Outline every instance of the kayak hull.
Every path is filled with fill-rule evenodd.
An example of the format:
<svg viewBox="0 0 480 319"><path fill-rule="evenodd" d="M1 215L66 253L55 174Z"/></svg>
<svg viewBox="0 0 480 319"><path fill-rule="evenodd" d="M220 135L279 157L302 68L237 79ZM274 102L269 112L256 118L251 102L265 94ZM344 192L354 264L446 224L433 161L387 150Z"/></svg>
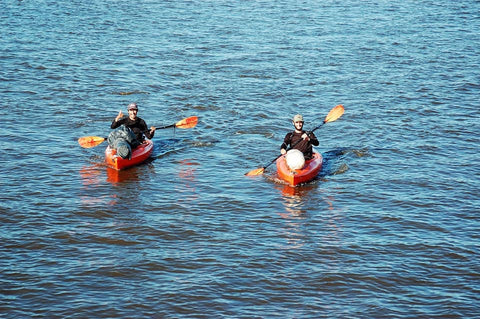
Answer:
<svg viewBox="0 0 480 319"><path fill-rule="evenodd" d="M141 145L136 148L132 150L132 154L131 159L124 159L116 154L116 151L108 146L105 151L105 157L107 165L113 169L120 170L134 166L144 162L150 157L153 151L153 141L149 140L145 140Z"/></svg>
<svg viewBox="0 0 480 319"><path fill-rule="evenodd" d="M313 152L313 158L307 161L302 169L295 170L291 170L287 165L285 156L279 157L276 162L277 169L277 173L280 179L286 182L290 185L294 186L311 181L318 175L321 170L322 166L323 159L321 154L317 152Z"/></svg>

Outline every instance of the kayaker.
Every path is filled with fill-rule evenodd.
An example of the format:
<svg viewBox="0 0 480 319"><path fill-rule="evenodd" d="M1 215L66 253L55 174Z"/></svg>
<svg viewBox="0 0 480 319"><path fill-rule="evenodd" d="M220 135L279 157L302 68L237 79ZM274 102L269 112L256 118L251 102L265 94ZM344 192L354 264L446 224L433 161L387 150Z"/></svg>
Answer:
<svg viewBox="0 0 480 319"><path fill-rule="evenodd" d="M145 121L141 118L137 116L138 112L138 107L136 103L130 103L127 108L128 112L128 117L124 115L121 110L111 124L111 128L113 129L117 128L123 124L127 127L131 129L140 143L144 142L144 136L149 139L153 138L156 128L152 125L149 130Z"/></svg>
<svg viewBox="0 0 480 319"><path fill-rule="evenodd" d="M293 117L292 122L294 126L295 130L292 132L287 133L281 146L280 149L281 154L287 154L287 148L293 146L293 149L297 149L302 152L306 160L312 159L313 153L313 146L318 146L319 142L317 138L313 132L307 132L303 130L304 121L302 115L298 114Z"/></svg>

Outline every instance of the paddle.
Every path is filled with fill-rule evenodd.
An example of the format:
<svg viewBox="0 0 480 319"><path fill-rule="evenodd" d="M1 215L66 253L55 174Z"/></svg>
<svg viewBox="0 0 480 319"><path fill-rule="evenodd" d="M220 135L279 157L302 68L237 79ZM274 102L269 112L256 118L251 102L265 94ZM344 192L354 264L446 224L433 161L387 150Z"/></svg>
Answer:
<svg viewBox="0 0 480 319"><path fill-rule="evenodd" d="M330 122L332 122L336 120L343 115L344 111L344 109L343 105L338 105L333 108L330 111L325 118L323 122L312 130L309 132L313 132L318 129L324 124ZM247 176L255 176L263 174L263 173L267 167L274 163L278 158L282 156L282 154L280 154L274 159L265 166L258 168L252 170L245 174ZM289 149L289 150L294 148L293 147L303 140L301 138L300 140L293 144Z"/></svg>
<svg viewBox="0 0 480 319"><path fill-rule="evenodd" d="M192 116L181 120L176 123L169 125L160 127L156 127L156 129L162 129L174 127L183 129L187 129L192 128L196 126L198 122L198 117L196 116Z"/></svg>
<svg viewBox="0 0 480 319"><path fill-rule="evenodd" d="M158 129L162 129L174 127L185 129L192 128L196 126L198 122L198 116L192 116L181 120L173 124L155 128ZM108 138L96 136L86 136L78 138L78 142L82 148L91 148L99 145Z"/></svg>

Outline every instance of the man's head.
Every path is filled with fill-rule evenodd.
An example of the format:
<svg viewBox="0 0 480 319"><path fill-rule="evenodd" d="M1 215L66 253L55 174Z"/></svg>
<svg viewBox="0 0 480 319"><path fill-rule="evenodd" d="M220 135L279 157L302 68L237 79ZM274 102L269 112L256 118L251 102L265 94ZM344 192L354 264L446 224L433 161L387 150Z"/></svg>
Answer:
<svg viewBox="0 0 480 319"><path fill-rule="evenodd" d="M137 110L138 112L138 107L136 103L130 103L127 108L128 111L133 110Z"/></svg>
<svg viewBox="0 0 480 319"><path fill-rule="evenodd" d="M297 130L301 131L303 127L304 122L303 120L303 116L299 114L298 114L293 117L292 122L294 125L296 130Z"/></svg>
<svg viewBox="0 0 480 319"><path fill-rule="evenodd" d="M137 116L138 108L137 104L135 103L130 103L127 108L128 110L128 115L131 120L135 120Z"/></svg>

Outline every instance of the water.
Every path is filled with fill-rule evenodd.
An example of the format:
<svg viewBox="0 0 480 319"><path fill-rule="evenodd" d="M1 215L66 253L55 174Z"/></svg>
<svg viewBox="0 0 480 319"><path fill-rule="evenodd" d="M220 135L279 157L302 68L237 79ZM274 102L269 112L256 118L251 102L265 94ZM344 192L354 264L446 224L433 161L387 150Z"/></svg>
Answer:
<svg viewBox="0 0 480 319"><path fill-rule="evenodd" d="M89 1L6 1L0 3L0 93L3 119L0 129L0 228L0 315L6 318L55 317L94 318L479 318L479 168L480 24L480 1L292 1ZM201 119L194 129L156 131L154 156L147 164L118 173L103 166L105 144L86 150L77 145L78 136L107 136L112 118L134 100L148 125L164 126L195 114ZM304 114L306 129L316 127L336 104L343 104L347 112L339 119L316 131L326 163L319 177L310 184L291 189L277 181L273 164L261 177L247 178L244 174L275 159L284 136L292 128L289 119L296 113Z"/></svg>

